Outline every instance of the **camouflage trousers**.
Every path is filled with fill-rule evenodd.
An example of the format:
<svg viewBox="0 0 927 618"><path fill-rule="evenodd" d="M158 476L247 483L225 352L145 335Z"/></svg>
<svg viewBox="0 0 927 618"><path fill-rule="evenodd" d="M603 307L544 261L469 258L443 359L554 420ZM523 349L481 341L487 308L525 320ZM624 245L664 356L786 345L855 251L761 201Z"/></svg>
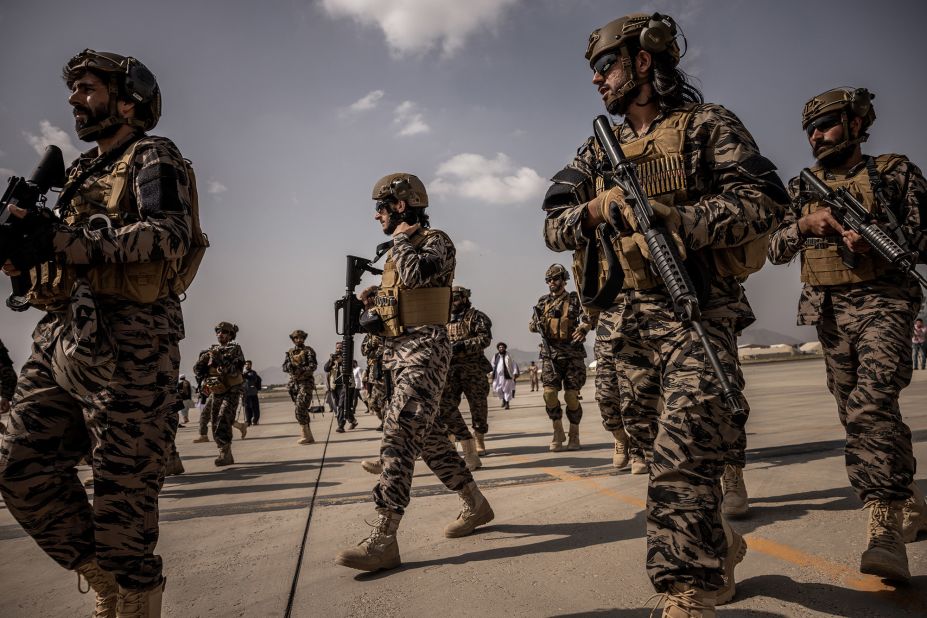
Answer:
<svg viewBox="0 0 927 618"><path fill-rule="evenodd" d="M312 399L314 391L314 380L302 381L291 380L288 384L288 392L295 406L295 417L299 425L306 425L310 423L311 417L310 407L312 406Z"/></svg>
<svg viewBox="0 0 927 618"><path fill-rule="evenodd" d="M213 438L219 449L231 445L233 424L241 397L241 388L231 388L222 394L210 393L204 411L212 425Z"/></svg>
<svg viewBox="0 0 927 618"><path fill-rule="evenodd" d="M384 410L386 406L386 389L383 380L374 380L366 383L368 395L366 404L371 412L375 414L378 419L382 422L384 419Z"/></svg>
<svg viewBox="0 0 927 618"><path fill-rule="evenodd" d="M488 433L488 399L490 388L484 368L481 364L467 363L451 364L441 398L439 416L447 427L449 433L453 434L458 440L464 440L472 437L464 422L459 408L462 396L466 395L470 411L473 430L481 434Z"/></svg>
<svg viewBox="0 0 927 618"><path fill-rule="evenodd" d="M372 495L377 508L386 508L402 515L410 500L410 493L415 462L419 456L450 491L458 491L474 480L463 460L449 440L443 424L436 421L438 403L450 361L450 347L445 331L440 331L431 342L435 348L422 365L409 365L391 371L392 385L391 396L387 404L380 455L384 468Z"/></svg>
<svg viewBox="0 0 927 618"><path fill-rule="evenodd" d="M825 306L817 331L825 357L828 388L836 399L839 419L846 431L845 462L850 483L863 502L873 499L903 500L909 497L916 464L913 454L911 431L903 421L898 401L901 390L909 384L912 376L912 361L910 353L910 335L918 308L917 304L907 300L870 297L852 302L839 295L832 295L833 301Z"/></svg>
<svg viewBox="0 0 927 618"><path fill-rule="evenodd" d="M584 358L556 355L552 358L545 355L542 359L541 382L545 392L565 390L580 392L586 381L586 367ZM567 401L566 416L571 424L579 424L583 414L581 405L577 402L575 407L571 407ZM551 420L560 420L563 415L563 410L558 401L555 405L545 397L546 412Z"/></svg>
<svg viewBox="0 0 927 618"><path fill-rule="evenodd" d="M177 380L180 358L177 338L150 333L150 315L122 316L113 331L113 374L104 378L75 366L53 367L52 354L65 322L60 313L48 313L35 328L31 355L22 368L8 428L0 444L0 492L11 514L46 553L64 568L73 569L95 556L102 568L113 573L121 586L138 589L153 586L161 580L162 559L153 552L158 540L158 496L162 485L166 450L173 438L173 387ZM91 503L79 479L75 466L89 451L95 490Z"/></svg>

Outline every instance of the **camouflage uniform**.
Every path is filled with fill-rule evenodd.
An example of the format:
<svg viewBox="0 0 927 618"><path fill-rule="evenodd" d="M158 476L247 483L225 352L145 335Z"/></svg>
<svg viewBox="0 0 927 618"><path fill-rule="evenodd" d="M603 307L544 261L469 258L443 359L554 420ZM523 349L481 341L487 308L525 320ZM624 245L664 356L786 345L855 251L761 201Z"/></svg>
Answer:
<svg viewBox="0 0 927 618"><path fill-rule="evenodd" d="M381 450L383 471L372 494L377 507L402 514L409 502L415 461L420 455L426 464L451 491L459 491L473 481L473 477L436 419L439 399L447 374L451 357L451 348L445 325L426 325L406 328L405 334L384 339L383 367L390 372L392 390L387 406ZM393 260L402 282L412 288L439 287L452 282L456 262L455 249L449 237L442 232L432 230L417 248L407 234L397 234L386 260ZM427 259L430 269L422 267Z"/></svg>
<svg viewBox="0 0 927 618"><path fill-rule="evenodd" d="M468 440L472 437L460 412L461 397L465 394L470 408L472 425L474 432L485 435L488 431L488 407L489 383L486 375L493 369L483 351L491 342L491 322L487 315L469 305L462 313L452 315L448 328L452 351L451 361L446 383L441 396L439 419L447 427L447 433L455 436L458 441Z"/></svg>
<svg viewBox="0 0 927 618"><path fill-rule="evenodd" d="M241 374L246 360L238 342L230 341L227 345L214 344L200 356L194 368L197 374L208 373L204 383L210 392L203 413L212 424L214 440L221 452L230 447L232 440L232 429L242 392L243 379Z"/></svg>
<svg viewBox="0 0 927 618"><path fill-rule="evenodd" d="M905 276L877 257L871 256L887 270L875 280L837 285L803 285L798 307L798 325L815 325L825 356L828 389L836 399L839 418L847 433L845 456L848 478L862 501L879 500L893 501L909 499L915 468L910 429L903 421L898 401L901 390L909 384L912 374L909 336L922 300L922 292L917 282ZM922 249L921 210L927 202L927 183L917 167L903 157L900 162L880 177L886 203L890 204L913 247ZM799 254L804 258L805 239L798 229L797 221L802 215L804 196L800 194L798 177L788 183L793 206L770 239L769 259L776 264L787 263ZM865 161L846 175L866 174ZM830 182L844 178L827 171L824 180ZM885 220L884 206L879 218Z"/></svg>
<svg viewBox="0 0 927 618"><path fill-rule="evenodd" d="M657 591L665 591L676 582L714 591L723 585L723 566L727 546L720 513L720 478L727 452L744 440L744 429L734 424L722 398L719 384L694 333L677 320L665 288L659 283L649 289L622 288L613 305L601 312L597 332L597 385L609 383L615 390L598 396L607 425L623 416L626 430L644 441L649 422L658 396L664 401L655 437L648 494L648 573ZM687 197L674 204L681 218L679 234L689 254L688 268L702 274L702 321L731 382L742 387L743 379L737 357L735 334L755 320L739 281L713 272L712 249L738 246L765 234L779 223L787 197L773 165L760 154L750 134L731 112L715 104L686 106L693 113L684 129L680 161ZM551 250L583 252L591 241L581 227L588 201L605 188L599 172L607 162L591 137L566 169L557 174L544 202L546 243ZM668 123L681 110L659 113L648 128L648 134ZM622 144L639 138L626 122L614 130Z"/></svg>
<svg viewBox="0 0 927 618"><path fill-rule="evenodd" d="M295 405L295 416L299 425L307 425L311 420L310 408L314 391L314 374L318 365L315 351L309 346L303 345L294 347L287 351L285 360L283 364L283 370L289 374L288 391L291 398Z"/></svg>
<svg viewBox="0 0 927 618"><path fill-rule="evenodd" d="M553 421L560 420L564 414L556 394L561 390L579 393L586 381L586 351L582 342L573 342L570 338L572 332L563 337L559 337L546 326L537 324L537 320L533 316L528 329L537 333L539 328L543 328L548 346L542 346L541 357L542 363L541 378L547 415ZM559 295L547 294L539 298L534 310L534 316L538 316L545 322L554 316L559 320L565 318L585 332L591 329L590 319L583 310L578 295L574 292L568 292L564 289ZM572 408L568 400L566 414L571 425L579 425L583 414L582 407L577 400ZM563 313L561 308L568 303L568 311Z"/></svg>
<svg viewBox="0 0 927 618"><path fill-rule="evenodd" d="M158 537L158 502L166 450L172 439L171 419L179 368L179 341L184 335L180 300L173 292L148 304L93 293L87 280L78 276L68 300L49 304L34 332L32 354L23 366L8 431L0 447L0 492L11 513L49 556L65 568L73 569L95 557L102 568L113 573L120 587L145 590L161 582L162 561L154 552ZM165 138L149 136L139 141L128 169L127 190L120 205L125 225L93 231L84 227L61 226L53 239L58 264L90 265L146 263L181 258L191 247L191 215L192 183L177 147ZM116 164L112 159L90 172L77 190L75 202L63 205L67 216L72 205L83 199L90 200ZM74 466L90 450L94 481L94 499L89 503ZM95 148L80 156L68 172L72 180L93 166L99 152Z"/></svg>
<svg viewBox="0 0 927 618"><path fill-rule="evenodd" d="M7 349L0 340L0 398L7 402L11 402L15 389L17 381L17 375ZM4 424L0 421L0 434L5 430ZM0 410L0 414L4 413Z"/></svg>
<svg viewBox="0 0 927 618"><path fill-rule="evenodd" d="M346 423L350 423L353 429L356 424L352 402L345 401L346 395L346 391L344 383L342 354L338 353L333 353L322 367L328 374L328 380L331 386L330 398L330 403L336 415L339 430L343 430Z"/></svg>
<svg viewBox="0 0 927 618"><path fill-rule="evenodd" d="M367 407L375 414L382 424L384 417L384 411L386 403L386 386L384 380L382 361L383 351L383 338L376 335L366 334L361 343L361 351L367 360L367 364L364 375L364 380L367 390Z"/></svg>

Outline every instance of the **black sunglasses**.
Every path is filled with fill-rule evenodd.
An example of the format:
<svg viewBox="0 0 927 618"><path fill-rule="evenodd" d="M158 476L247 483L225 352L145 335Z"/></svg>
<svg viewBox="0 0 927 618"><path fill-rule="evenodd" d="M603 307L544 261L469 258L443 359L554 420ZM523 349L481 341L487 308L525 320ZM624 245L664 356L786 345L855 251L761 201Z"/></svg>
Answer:
<svg viewBox="0 0 927 618"><path fill-rule="evenodd" d="M821 132L824 132L842 123L840 115L829 115L817 119L811 122L806 128L806 132L809 137L817 130Z"/></svg>
<svg viewBox="0 0 927 618"><path fill-rule="evenodd" d="M396 200L390 199L383 199L375 201L375 212L380 213L390 210L390 206L394 204Z"/></svg>
<svg viewBox="0 0 927 618"><path fill-rule="evenodd" d="M600 56L592 65L592 70L597 73L603 77L605 77L619 59L620 55L616 53L611 53Z"/></svg>

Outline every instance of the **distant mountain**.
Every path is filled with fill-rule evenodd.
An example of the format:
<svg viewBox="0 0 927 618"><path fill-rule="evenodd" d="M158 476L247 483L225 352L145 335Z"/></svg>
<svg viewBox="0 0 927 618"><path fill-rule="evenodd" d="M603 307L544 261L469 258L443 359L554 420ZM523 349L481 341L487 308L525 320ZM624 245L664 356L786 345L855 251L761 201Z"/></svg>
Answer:
<svg viewBox="0 0 927 618"><path fill-rule="evenodd" d="M774 331L761 328L749 327L738 337L738 345L768 346L778 344L799 345L805 342L794 337L790 336ZM812 330L809 340L813 340L815 338Z"/></svg>

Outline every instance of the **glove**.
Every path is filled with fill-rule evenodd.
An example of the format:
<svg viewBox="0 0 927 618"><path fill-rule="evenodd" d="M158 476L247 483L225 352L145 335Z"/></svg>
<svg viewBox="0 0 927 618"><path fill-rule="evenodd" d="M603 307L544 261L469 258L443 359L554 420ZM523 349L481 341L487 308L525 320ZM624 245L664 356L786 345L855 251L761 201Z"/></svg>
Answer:
<svg viewBox="0 0 927 618"><path fill-rule="evenodd" d="M650 204L656 217L659 217L670 232L678 234L678 231L681 225L681 217L678 210L674 207L663 204L655 200L650 200ZM638 230L638 223L632 208L623 200L617 204L622 216L632 230Z"/></svg>
<svg viewBox="0 0 927 618"><path fill-rule="evenodd" d="M608 190L600 193L594 198L588 202L587 207L590 224L596 225L604 220L616 228L623 224L618 214L622 204L627 208L623 192L620 187L616 186ZM618 206L617 210L613 204Z"/></svg>
<svg viewBox="0 0 927 618"><path fill-rule="evenodd" d="M458 341L453 343L452 348L452 353L461 353L466 351L466 345L464 341Z"/></svg>
<svg viewBox="0 0 927 618"><path fill-rule="evenodd" d="M18 270L24 271L36 265L51 260L54 255L53 239L58 227L58 219L50 210L43 208L31 211L17 223L15 230L19 233L13 234L8 252L8 258Z"/></svg>

